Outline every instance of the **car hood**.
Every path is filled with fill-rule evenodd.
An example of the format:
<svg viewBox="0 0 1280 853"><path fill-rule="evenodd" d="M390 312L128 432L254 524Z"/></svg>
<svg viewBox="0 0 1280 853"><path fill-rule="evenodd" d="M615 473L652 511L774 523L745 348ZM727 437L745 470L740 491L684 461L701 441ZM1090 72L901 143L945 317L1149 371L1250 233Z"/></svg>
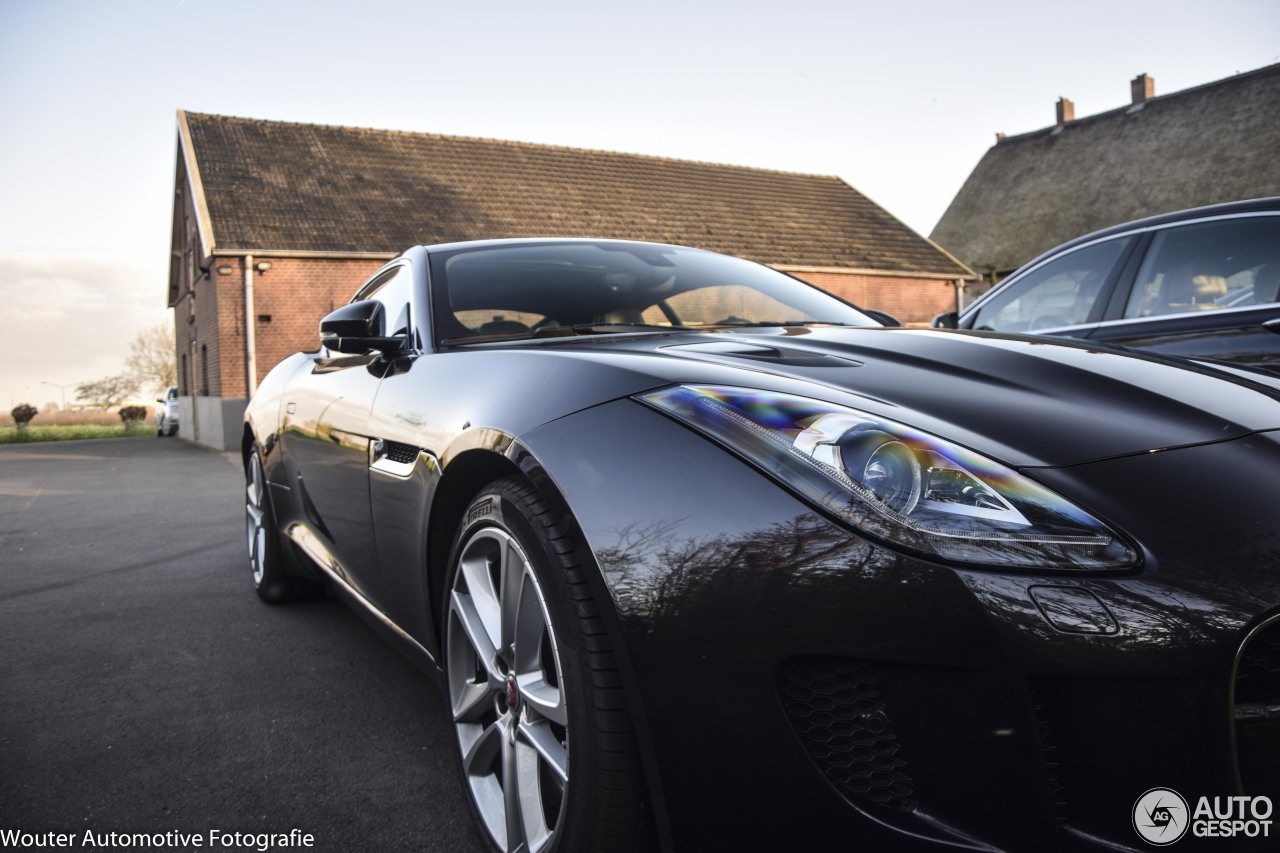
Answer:
<svg viewBox="0 0 1280 853"><path fill-rule="evenodd" d="M1280 429L1280 391L1213 367L1112 350L1069 340L961 331L861 328L789 327L781 328L567 339L555 346L560 352L574 351L673 382L736 384L821 398L894 419L971 447L1016 467L1060 466L1161 449L1227 440L1262 430Z"/></svg>

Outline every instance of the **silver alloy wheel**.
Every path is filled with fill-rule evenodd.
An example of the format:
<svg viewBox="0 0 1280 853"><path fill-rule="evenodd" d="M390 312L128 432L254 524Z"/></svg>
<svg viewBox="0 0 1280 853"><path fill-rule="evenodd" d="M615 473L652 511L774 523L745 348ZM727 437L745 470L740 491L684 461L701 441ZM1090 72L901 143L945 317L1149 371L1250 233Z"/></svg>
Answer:
<svg viewBox="0 0 1280 853"><path fill-rule="evenodd" d="M448 612L447 678L450 698L464 770L476 808L494 842L505 851L541 851L555 839L568 799L568 714L558 648L541 587L523 550L512 536L497 527L485 527L472 534L460 551Z"/></svg>
<svg viewBox="0 0 1280 853"><path fill-rule="evenodd" d="M257 453L252 453L250 460L246 491L246 532L248 553L255 586L261 586L264 575L268 531L264 522L264 508L265 492L263 467Z"/></svg>

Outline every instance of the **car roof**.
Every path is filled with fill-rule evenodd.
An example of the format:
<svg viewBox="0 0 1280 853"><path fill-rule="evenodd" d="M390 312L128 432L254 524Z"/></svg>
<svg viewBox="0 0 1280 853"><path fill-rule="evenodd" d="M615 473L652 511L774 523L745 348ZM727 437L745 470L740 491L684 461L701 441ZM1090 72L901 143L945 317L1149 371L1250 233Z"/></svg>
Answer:
<svg viewBox="0 0 1280 853"><path fill-rule="evenodd" d="M428 254L432 254L460 249L482 248L546 244L625 245L646 246L681 249L691 251L707 251L693 247L670 244L607 238L561 237L539 237L537 238L504 238L469 241L462 241L440 244L427 245L422 247Z"/></svg>
<svg viewBox="0 0 1280 853"><path fill-rule="evenodd" d="M1019 270L1032 267L1052 255L1056 255L1074 247L1112 236L1164 225L1209 217L1265 212L1280 211L1280 197L1265 197L1205 206L1156 215L1116 225L1084 235L1058 245L1022 265Z"/></svg>

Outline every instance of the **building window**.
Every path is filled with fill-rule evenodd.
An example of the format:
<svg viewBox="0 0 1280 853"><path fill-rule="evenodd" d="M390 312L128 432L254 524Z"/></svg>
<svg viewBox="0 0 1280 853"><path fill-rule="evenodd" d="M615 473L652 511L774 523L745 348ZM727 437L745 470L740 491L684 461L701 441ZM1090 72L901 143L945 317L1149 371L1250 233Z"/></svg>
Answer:
<svg viewBox="0 0 1280 853"><path fill-rule="evenodd" d="M201 344L201 355L200 374L201 384L199 392L200 396L208 396L209 392L209 377L208 364L207 345Z"/></svg>
<svg viewBox="0 0 1280 853"><path fill-rule="evenodd" d="M191 386L189 377L187 356L184 352L181 356L181 393L184 395L189 395L189 391Z"/></svg>

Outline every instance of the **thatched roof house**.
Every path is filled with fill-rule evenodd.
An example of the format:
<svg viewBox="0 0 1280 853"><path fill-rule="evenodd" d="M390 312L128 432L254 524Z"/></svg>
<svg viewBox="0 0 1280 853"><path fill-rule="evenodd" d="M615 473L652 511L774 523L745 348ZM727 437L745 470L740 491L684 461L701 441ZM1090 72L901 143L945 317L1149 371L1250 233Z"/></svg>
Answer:
<svg viewBox="0 0 1280 853"><path fill-rule="evenodd" d="M1059 101L1059 121L1055 126L998 140L978 164L931 234L931 239L977 270L1009 271L1062 242L1108 226L1154 214L1232 200L1280 195L1280 63L1156 98L1152 79L1142 74L1132 82L1132 104L1075 120L1070 101Z"/></svg>

